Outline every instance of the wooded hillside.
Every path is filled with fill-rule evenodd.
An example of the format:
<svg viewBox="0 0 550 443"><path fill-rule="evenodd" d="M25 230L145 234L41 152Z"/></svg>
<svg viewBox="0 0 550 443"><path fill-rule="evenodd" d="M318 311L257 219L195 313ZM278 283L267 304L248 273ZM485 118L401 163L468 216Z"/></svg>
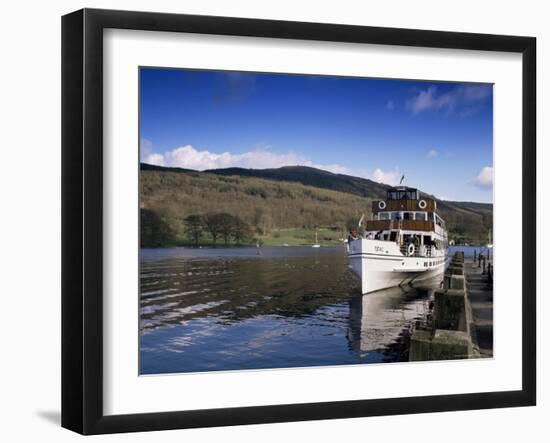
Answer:
<svg viewBox="0 0 550 443"><path fill-rule="evenodd" d="M259 170L234 168L201 172L142 164L140 175L140 195L142 246L161 246L181 244L241 244L263 242L270 244L312 244L316 229L321 243L338 244L351 226L355 226L362 214L369 218L372 199L384 198L387 186L365 179L338 174L307 167L285 167L277 169ZM447 222L451 238L461 242L486 243L488 232L492 225L492 204L438 201L438 211ZM210 220L210 230L206 227Z"/></svg>

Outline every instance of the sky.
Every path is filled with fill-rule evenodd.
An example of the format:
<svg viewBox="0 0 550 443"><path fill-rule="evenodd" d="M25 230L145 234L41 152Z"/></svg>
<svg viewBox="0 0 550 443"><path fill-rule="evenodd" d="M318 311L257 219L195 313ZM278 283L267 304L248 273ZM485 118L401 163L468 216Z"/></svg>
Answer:
<svg viewBox="0 0 550 443"><path fill-rule="evenodd" d="M200 170L231 167L262 169L294 165L305 165L394 185L404 176L403 184L418 188L443 200L492 202L493 174L493 102L492 85L385 79L155 68L140 68L140 160L147 163Z"/></svg>

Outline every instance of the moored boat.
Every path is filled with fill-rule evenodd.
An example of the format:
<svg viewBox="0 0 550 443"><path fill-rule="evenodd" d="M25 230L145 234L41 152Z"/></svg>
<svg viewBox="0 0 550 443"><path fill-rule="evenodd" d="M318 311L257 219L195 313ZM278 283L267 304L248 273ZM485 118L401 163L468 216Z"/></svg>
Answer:
<svg viewBox="0 0 550 443"><path fill-rule="evenodd" d="M348 257L350 268L360 277L362 294L397 286L407 285L417 281L436 277L444 272L448 245L448 237L445 221L437 214L437 201L427 198L421 198L418 189L401 186L388 189L386 200L373 201L372 211L373 215L372 220L367 221L364 235L357 239L352 233L348 239Z"/></svg>
<svg viewBox="0 0 550 443"><path fill-rule="evenodd" d="M313 248L320 248L320 243L319 245L318 240L317 231L315 231L315 243L313 244L312 245Z"/></svg>

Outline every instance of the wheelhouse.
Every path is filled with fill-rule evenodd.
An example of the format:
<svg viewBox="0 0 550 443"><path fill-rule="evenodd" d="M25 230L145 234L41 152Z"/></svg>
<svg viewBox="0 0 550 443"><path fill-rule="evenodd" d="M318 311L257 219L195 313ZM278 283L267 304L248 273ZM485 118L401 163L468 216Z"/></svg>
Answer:
<svg viewBox="0 0 550 443"><path fill-rule="evenodd" d="M419 192L417 189L406 187L401 187L391 188L387 191L387 200L419 200Z"/></svg>

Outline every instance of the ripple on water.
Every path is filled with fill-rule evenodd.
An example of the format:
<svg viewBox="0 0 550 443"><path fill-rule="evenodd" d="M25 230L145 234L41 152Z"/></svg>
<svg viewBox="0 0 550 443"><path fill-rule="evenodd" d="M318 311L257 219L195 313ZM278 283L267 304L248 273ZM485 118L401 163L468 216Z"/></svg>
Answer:
<svg viewBox="0 0 550 443"><path fill-rule="evenodd" d="M140 258L140 367L143 374L315 366L398 361L401 357L399 344L403 334L415 320L426 314L430 290L415 290L404 293L399 289L360 297L356 280L347 267L345 253L342 248L262 248L262 256L257 256L255 248L207 250L174 248L165 250L142 250Z"/></svg>

